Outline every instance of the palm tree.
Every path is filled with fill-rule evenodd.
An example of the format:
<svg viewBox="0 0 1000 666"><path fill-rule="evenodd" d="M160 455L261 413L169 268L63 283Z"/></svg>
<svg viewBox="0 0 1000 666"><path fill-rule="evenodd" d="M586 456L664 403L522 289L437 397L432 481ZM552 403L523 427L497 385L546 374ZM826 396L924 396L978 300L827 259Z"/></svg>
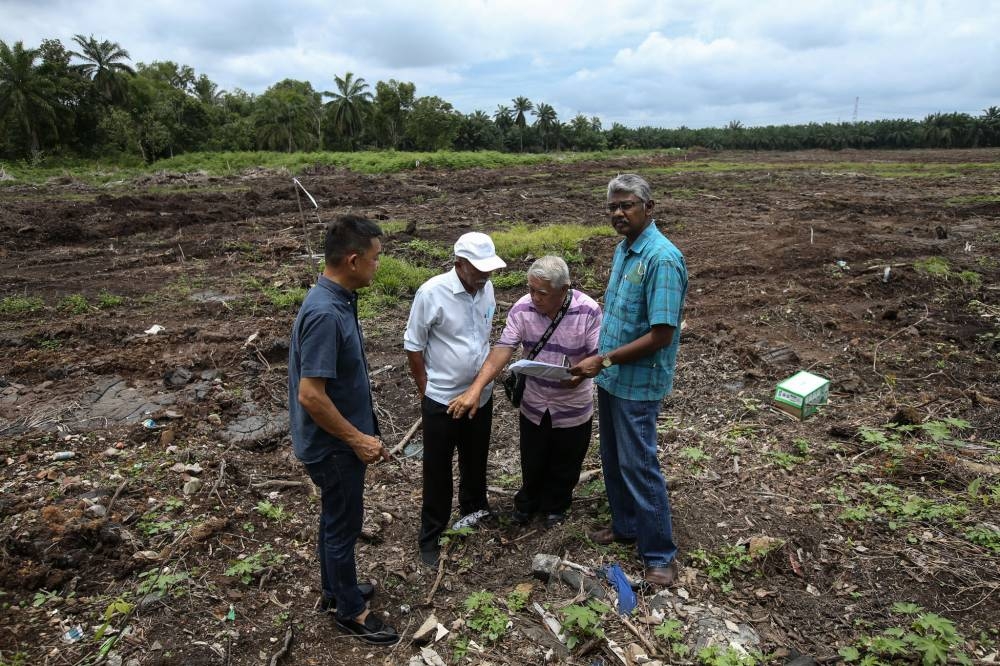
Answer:
<svg viewBox="0 0 1000 666"><path fill-rule="evenodd" d="M514 124L519 127L521 131L519 135L520 151L523 152L523 132L526 126L526 114L534 108L532 103L528 98L521 96L512 99L515 115Z"/></svg>
<svg viewBox="0 0 1000 666"><path fill-rule="evenodd" d="M493 116L493 121L501 131L506 132L514 123L514 114L510 107L501 104L497 106L497 108Z"/></svg>
<svg viewBox="0 0 1000 666"><path fill-rule="evenodd" d="M0 119L11 122L21 127L29 141L31 153L37 153L39 149L38 127L44 123L55 129L56 86L51 80L41 75L35 66L35 62L39 57L39 49L24 49L22 41L15 42L12 48L0 39Z"/></svg>
<svg viewBox="0 0 1000 666"><path fill-rule="evenodd" d="M106 40L99 42L92 35L86 38L81 34L76 34L73 39L81 48L81 52L69 51L70 55L77 57L84 61L74 67L86 78L92 80L97 90L108 103L115 103L125 98L125 77L135 75L134 69L122 61L130 59L129 53L117 43Z"/></svg>
<svg viewBox="0 0 1000 666"><path fill-rule="evenodd" d="M192 92L201 102L207 106L217 106L221 104L226 94L225 90L220 90L217 85L213 82L203 73L191 87Z"/></svg>
<svg viewBox="0 0 1000 666"><path fill-rule="evenodd" d="M558 125L557 116L556 112L552 106L546 103L539 103L532 113L536 116L535 126L538 128L543 140L543 150L548 150L547 139L551 133Z"/></svg>
<svg viewBox="0 0 1000 666"><path fill-rule="evenodd" d="M369 86L362 77L355 79L353 72L347 72L343 78L335 75L335 82L338 88L337 92L324 91L321 95L333 98L327 105L332 109L334 126L343 136L347 137L350 146L353 151L355 137L360 133L367 107L373 100L373 96L368 90Z"/></svg>

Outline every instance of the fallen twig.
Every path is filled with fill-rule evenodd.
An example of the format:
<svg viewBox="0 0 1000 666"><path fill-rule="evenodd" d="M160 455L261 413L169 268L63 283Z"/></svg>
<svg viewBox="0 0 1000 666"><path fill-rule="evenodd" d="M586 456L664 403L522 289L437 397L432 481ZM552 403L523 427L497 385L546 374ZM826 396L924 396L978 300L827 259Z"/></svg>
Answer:
<svg viewBox="0 0 1000 666"><path fill-rule="evenodd" d="M273 655L269 663L269 666L276 666L280 659L288 653L293 635L293 625L290 623L286 631L282 647Z"/></svg>
<svg viewBox="0 0 1000 666"><path fill-rule="evenodd" d="M420 426L422 422L422 417L418 417L408 430L401 440L389 452L390 457L394 455L404 448L414 435L416 431Z"/></svg>

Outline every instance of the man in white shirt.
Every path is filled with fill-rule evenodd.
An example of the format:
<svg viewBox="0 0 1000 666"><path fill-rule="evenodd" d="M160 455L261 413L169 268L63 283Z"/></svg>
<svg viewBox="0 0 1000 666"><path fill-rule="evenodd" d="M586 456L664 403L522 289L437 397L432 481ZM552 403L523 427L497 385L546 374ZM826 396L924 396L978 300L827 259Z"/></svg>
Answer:
<svg viewBox="0 0 1000 666"><path fill-rule="evenodd" d="M507 265L496 254L494 244L488 235L472 231L460 237L454 246L455 264L451 271L431 278L417 290L403 339L410 370L422 399L424 448L423 459L423 498L419 539L421 561L435 567L439 556L439 540L449 520L453 495L452 461L457 448L459 465L459 505L461 518L456 526L471 526L490 514L486 491L486 466L492 422L492 383L482 393L480 408L473 419L454 419L447 412L449 402L469 388L488 354L492 324L496 306L490 273Z"/></svg>

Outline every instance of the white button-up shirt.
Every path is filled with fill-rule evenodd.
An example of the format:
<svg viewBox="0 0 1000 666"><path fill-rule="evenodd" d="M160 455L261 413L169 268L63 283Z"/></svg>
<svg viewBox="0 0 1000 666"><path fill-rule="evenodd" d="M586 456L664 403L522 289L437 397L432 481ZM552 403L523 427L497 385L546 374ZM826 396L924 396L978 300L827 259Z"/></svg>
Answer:
<svg viewBox="0 0 1000 666"><path fill-rule="evenodd" d="M493 286L489 280L481 291L469 295L454 268L448 272L431 278L418 289L413 302L404 336L404 349L408 352L422 352L427 374L426 397L445 405L468 389L489 353L489 340L496 308ZM485 405L492 395L492 383L482 391L480 406Z"/></svg>

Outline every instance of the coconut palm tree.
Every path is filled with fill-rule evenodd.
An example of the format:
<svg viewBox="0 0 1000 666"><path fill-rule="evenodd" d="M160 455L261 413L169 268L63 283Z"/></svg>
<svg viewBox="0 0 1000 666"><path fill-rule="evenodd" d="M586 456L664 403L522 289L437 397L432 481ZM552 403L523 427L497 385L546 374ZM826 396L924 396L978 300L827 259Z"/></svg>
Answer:
<svg viewBox="0 0 1000 666"><path fill-rule="evenodd" d="M22 41L15 42L12 48L0 39L0 120L20 127L28 140L30 151L37 154L39 147L39 130L41 126L47 125L55 129L56 87L51 80L41 75L34 63L39 57L39 49L25 49Z"/></svg>
<svg viewBox="0 0 1000 666"><path fill-rule="evenodd" d="M347 72L344 77L335 76L337 92L323 91L322 96L334 98L326 104L332 110L334 126L341 135L347 138L352 151L356 137L360 134L368 105L373 101L373 96L368 90L369 86L363 78L354 78L353 72Z"/></svg>
<svg viewBox="0 0 1000 666"><path fill-rule="evenodd" d="M135 75L134 69L122 61L130 59L129 53L117 43L106 40L99 42L92 36L86 37L78 33L73 39L81 48L81 52L69 51L70 55L79 58L85 62L74 66L84 77L92 80L99 94L109 103L115 103L124 100L126 87L125 82L127 77Z"/></svg>

